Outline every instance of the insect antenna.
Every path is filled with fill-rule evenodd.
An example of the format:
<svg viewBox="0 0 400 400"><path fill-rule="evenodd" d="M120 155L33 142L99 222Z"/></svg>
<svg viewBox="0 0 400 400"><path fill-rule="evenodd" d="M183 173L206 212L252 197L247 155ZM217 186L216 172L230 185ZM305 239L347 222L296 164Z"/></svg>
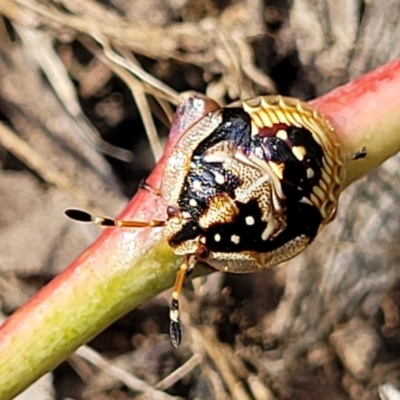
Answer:
<svg viewBox="0 0 400 400"><path fill-rule="evenodd" d="M100 226L111 227L124 227L129 228L152 227L158 227L165 226L166 222L165 220L136 221L132 221L113 219L106 217L99 216L95 216L85 211L77 209L68 209L63 213L69 218L73 220L85 223L93 223Z"/></svg>

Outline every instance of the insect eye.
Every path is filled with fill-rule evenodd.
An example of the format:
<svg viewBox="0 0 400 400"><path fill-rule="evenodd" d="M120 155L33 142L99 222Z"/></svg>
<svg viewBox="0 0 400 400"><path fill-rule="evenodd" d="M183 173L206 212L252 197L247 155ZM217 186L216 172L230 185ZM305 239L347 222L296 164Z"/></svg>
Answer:
<svg viewBox="0 0 400 400"><path fill-rule="evenodd" d="M168 206L166 211L167 213L168 218L172 218L178 216L179 214L179 210L176 208L172 206Z"/></svg>

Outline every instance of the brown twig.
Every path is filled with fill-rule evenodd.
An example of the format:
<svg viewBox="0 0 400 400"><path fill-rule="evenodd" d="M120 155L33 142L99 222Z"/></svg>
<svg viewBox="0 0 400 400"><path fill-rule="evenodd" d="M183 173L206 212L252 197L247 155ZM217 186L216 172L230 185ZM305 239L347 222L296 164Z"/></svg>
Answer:
<svg viewBox="0 0 400 400"><path fill-rule="evenodd" d="M72 83L65 68L58 55L54 52L52 41L54 39L47 34L21 26L16 26L17 31L25 43L25 47L30 54L37 62L47 77L54 90L67 111L72 117L81 136L91 142L95 148L107 155L123 161L128 161L133 157L130 151L116 147L102 140L99 133L90 121L84 114L77 97L75 88Z"/></svg>
<svg viewBox="0 0 400 400"><path fill-rule="evenodd" d="M192 371L196 367L202 362L202 356L199 354L193 354L192 357L178 368L173 371L173 372L158 383L155 388L159 390L165 390L172 386L181 379Z"/></svg>
<svg viewBox="0 0 400 400"><path fill-rule="evenodd" d="M204 330L199 330L192 327L190 331L192 335L193 347L200 346L205 353L212 361L217 368L223 379L233 399L238 400L250 400L250 398L246 392L240 380L236 375L229 359L232 357L231 351L228 347L223 345L215 338L215 334L213 330L209 328Z"/></svg>
<svg viewBox="0 0 400 400"><path fill-rule="evenodd" d="M92 202L80 188L76 186L74 182L45 159L24 141L17 136L11 129L4 124L0 122L0 144L36 172L46 181L69 193L71 197L76 199L79 204L97 214L104 214L104 211Z"/></svg>
<svg viewBox="0 0 400 400"><path fill-rule="evenodd" d="M134 391L142 392L154 400L166 400L177 399L174 397L155 389L144 381L139 379L121 368L116 366L109 362L98 353L89 347L87 346L82 346L74 353L84 359L104 372L113 376L125 384L129 388Z"/></svg>

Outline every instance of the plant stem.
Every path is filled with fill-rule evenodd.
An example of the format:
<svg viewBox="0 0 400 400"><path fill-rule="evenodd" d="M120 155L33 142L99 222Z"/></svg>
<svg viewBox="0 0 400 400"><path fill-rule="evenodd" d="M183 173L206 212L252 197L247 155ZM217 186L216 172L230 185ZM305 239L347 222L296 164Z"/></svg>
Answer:
<svg viewBox="0 0 400 400"><path fill-rule="evenodd" d="M9 318L0 329L0 399L7 400L13 397L46 372L54 368L78 347L87 342L118 318L139 304L172 285L175 274L180 262L163 239L161 229L109 229L61 274ZM395 61L329 94L314 101L313 105L329 118L343 139L345 152L349 155L347 185L360 177L400 150L400 61ZM171 132L169 146L148 181L155 187L159 187L162 171L171 148L188 125L199 116L217 107L216 103L199 100L199 104L191 103L196 112L188 118L182 115L187 111L187 102L178 109L176 119ZM155 210L165 211L165 205L151 194L139 191L119 218L135 220L148 220L155 217ZM368 156L363 160L351 161L351 154L363 147L367 147Z"/></svg>

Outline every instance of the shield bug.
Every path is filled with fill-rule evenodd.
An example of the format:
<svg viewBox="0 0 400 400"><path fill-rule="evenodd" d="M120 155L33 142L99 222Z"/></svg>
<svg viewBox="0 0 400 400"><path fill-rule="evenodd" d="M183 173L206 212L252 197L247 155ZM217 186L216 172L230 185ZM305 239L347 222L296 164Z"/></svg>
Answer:
<svg viewBox="0 0 400 400"><path fill-rule="evenodd" d="M345 173L344 158L339 138L327 120L311 106L296 99L278 96L261 96L234 103L229 106L213 110L190 126L179 139L167 162L160 189L146 188L160 194L167 205L166 219L146 222L117 220L93 216L83 211L70 209L65 212L70 218L84 222L92 222L99 225L136 228L147 226L162 226L165 237L174 252L185 257L176 278L170 308L170 335L172 344L177 347L181 340L181 330L179 320L179 297L184 279L193 269L199 259L219 270L236 273L251 272L270 267L293 257L302 251L313 241L320 229L334 218Z"/></svg>

